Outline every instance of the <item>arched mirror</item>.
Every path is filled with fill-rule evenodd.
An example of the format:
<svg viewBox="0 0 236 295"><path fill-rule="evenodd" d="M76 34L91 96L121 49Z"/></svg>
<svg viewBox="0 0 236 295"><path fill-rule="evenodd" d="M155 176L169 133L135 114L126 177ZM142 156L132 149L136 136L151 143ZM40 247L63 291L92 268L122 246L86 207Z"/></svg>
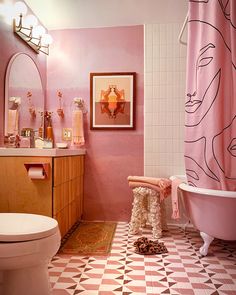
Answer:
<svg viewBox="0 0 236 295"><path fill-rule="evenodd" d="M20 134L23 128L31 128L36 131L43 127L44 95L40 73L35 63L30 56L24 53L16 53L11 59L8 65L6 74L5 85L5 136Z"/></svg>

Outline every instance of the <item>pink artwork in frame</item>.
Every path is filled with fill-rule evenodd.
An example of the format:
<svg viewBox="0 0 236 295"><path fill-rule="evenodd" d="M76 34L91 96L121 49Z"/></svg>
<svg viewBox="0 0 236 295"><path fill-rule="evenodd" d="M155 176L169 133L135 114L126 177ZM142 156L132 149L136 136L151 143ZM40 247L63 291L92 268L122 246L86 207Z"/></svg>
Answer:
<svg viewBox="0 0 236 295"><path fill-rule="evenodd" d="M135 81L136 73L132 72L124 72L120 73L90 73L90 129L134 129L135 125L134 119L135 89Z"/></svg>

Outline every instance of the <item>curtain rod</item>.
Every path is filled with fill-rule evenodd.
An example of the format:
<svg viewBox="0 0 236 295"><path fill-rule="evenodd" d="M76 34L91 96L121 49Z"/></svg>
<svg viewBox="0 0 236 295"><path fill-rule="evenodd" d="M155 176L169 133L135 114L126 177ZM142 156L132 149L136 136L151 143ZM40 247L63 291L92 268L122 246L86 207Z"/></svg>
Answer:
<svg viewBox="0 0 236 295"><path fill-rule="evenodd" d="M188 13L185 18L184 22L179 35L178 38L179 43L185 45L187 45L187 42L184 42L182 39L183 33L186 27L188 20Z"/></svg>

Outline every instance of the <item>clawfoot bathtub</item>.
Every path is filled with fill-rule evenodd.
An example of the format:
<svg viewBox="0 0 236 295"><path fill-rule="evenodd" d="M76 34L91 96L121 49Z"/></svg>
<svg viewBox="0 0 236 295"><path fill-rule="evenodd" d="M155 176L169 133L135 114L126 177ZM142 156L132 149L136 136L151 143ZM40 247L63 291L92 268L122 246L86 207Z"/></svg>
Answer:
<svg viewBox="0 0 236 295"><path fill-rule="evenodd" d="M203 246L200 249L200 255L207 256L209 246L215 237L216 238L224 240L236 240L236 192L230 191L226 191L206 189L199 188L187 185L186 183L181 183L179 186L179 191L183 198L189 218L194 226L199 230L204 242Z"/></svg>

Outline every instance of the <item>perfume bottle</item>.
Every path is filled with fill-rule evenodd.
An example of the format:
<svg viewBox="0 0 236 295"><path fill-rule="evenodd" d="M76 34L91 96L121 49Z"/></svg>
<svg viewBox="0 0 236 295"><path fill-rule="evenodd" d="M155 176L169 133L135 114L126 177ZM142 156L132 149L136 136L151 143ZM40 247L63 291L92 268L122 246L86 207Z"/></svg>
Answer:
<svg viewBox="0 0 236 295"><path fill-rule="evenodd" d="M45 114L47 126L46 129L46 134L47 148L52 148L53 146L53 131L51 118L52 112L45 111L47 112Z"/></svg>
<svg viewBox="0 0 236 295"><path fill-rule="evenodd" d="M43 125L44 123L43 112L40 112L41 119L41 123L39 128L38 131L38 136L41 138L45 137L43 135Z"/></svg>

